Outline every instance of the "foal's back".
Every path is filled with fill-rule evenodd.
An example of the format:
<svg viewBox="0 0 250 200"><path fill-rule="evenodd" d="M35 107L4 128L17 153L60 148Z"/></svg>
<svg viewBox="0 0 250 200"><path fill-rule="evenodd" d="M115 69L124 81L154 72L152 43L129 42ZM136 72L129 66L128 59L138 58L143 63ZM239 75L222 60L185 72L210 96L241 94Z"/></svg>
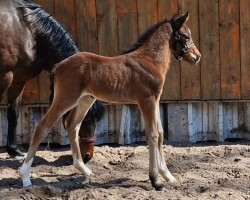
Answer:
<svg viewBox="0 0 250 200"><path fill-rule="evenodd" d="M153 95L157 97L159 94L163 83L163 79L160 74L150 62L141 58L138 59L138 55L133 53L112 57L106 57L86 52L81 52L66 59L57 66L55 73L55 80L59 79L63 79L65 84L65 76L69 84L73 86L73 82L77 82L74 86L77 84L83 90L93 96L97 99L114 103L136 103L138 99Z"/></svg>

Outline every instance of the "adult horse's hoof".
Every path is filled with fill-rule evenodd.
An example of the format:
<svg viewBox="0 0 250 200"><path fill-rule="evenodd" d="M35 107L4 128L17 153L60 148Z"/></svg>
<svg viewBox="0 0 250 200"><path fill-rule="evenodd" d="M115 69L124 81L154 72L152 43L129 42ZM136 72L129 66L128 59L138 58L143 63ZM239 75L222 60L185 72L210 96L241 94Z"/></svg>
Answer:
<svg viewBox="0 0 250 200"><path fill-rule="evenodd" d="M7 146L7 152L10 156L11 157L15 159L16 160L21 160L25 159L25 158L27 154L25 153L24 153L17 148L17 146Z"/></svg>
<svg viewBox="0 0 250 200"><path fill-rule="evenodd" d="M150 176L151 183L153 187L154 187L156 191L162 191L164 188L164 184L161 182L154 179L156 178L151 178Z"/></svg>

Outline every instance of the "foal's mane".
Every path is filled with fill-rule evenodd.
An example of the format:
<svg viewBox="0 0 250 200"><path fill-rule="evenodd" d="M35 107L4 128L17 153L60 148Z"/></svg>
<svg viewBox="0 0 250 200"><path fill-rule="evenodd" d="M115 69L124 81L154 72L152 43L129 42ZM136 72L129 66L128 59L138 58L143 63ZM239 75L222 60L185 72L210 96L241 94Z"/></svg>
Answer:
<svg viewBox="0 0 250 200"><path fill-rule="evenodd" d="M169 19L165 18L165 19L159 22L152 26L143 33L139 38L137 42L133 45L132 46L132 47L124 51L123 50L123 54L126 54L132 52L136 50L143 45L144 42L148 40L153 33L161 26L165 23L170 21L172 19Z"/></svg>
<svg viewBox="0 0 250 200"><path fill-rule="evenodd" d="M20 8L27 8L33 11L23 16L26 22L31 28L31 29L35 31L36 35L36 36L41 37L46 40L49 44L49 48L56 52L57 55L59 60L62 60L78 52L76 45L70 34L66 32L62 26L49 14L39 5L28 0L24 0L24 5L17 7ZM32 16L32 17L28 19L27 16Z"/></svg>

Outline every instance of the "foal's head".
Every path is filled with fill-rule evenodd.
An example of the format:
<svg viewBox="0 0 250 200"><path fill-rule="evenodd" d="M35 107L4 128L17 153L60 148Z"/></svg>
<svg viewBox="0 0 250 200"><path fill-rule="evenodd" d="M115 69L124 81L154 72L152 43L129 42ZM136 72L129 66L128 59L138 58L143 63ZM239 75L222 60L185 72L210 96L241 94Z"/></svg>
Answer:
<svg viewBox="0 0 250 200"><path fill-rule="evenodd" d="M172 18L170 22L173 30L173 32L171 40L171 45L172 51L176 58L176 59L181 60L183 59L192 64L198 63L200 60L201 55L199 51L194 44L192 39L190 30L185 24L189 17L189 13L188 12L185 14L181 14L178 16Z"/></svg>

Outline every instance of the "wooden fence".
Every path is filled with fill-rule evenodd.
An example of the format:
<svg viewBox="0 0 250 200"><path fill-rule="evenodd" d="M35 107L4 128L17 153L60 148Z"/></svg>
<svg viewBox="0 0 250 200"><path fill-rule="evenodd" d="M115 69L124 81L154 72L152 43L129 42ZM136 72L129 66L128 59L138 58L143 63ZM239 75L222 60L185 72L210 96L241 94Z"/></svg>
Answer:
<svg viewBox="0 0 250 200"><path fill-rule="evenodd" d="M162 119L164 123L165 136L171 141L188 141L193 142L211 140L222 141L227 138L243 138L250 139L250 38L250 0L33 0L40 4L58 20L74 38L80 51L88 51L107 56L119 55L123 50L129 48L145 30L155 23L180 11L190 11L190 17L188 23L195 43L200 50L202 57L201 62L197 65L190 65L184 62L179 63L173 56L170 70L167 75L161 102L166 104L161 104ZM96 132L97 144L114 142L127 143L144 140L143 125L138 109L132 105L126 106L106 105L104 117L99 124ZM34 127L48 107L50 90L49 75L44 71L40 76L29 81L24 91L20 120L17 128L20 135L18 139L19 143L28 143ZM6 106L1 106L0 111L0 146L6 144L7 125L6 112ZM64 144L68 144L67 135L59 122L51 132L57 132L51 140Z"/></svg>
<svg viewBox="0 0 250 200"><path fill-rule="evenodd" d="M166 17L170 17L175 13L182 11L190 11L190 17L188 23L195 43L200 50L202 57L201 62L197 65L190 65L184 62L179 63L172 57L172 67L167 75L162 98L163 101L179 100L229 100L250 99L250 47L249 43L250 39L250 0L131 0L34 0L43 6L48 12L52 13L55 17L71 34L77 43L80 50L88 51L108 56L118 55L123 50L129 48L147 28ZM41 76L30 81L26 88L24 95L23 104L48 103L49 89L48 75L43 72Z"/></svg>

